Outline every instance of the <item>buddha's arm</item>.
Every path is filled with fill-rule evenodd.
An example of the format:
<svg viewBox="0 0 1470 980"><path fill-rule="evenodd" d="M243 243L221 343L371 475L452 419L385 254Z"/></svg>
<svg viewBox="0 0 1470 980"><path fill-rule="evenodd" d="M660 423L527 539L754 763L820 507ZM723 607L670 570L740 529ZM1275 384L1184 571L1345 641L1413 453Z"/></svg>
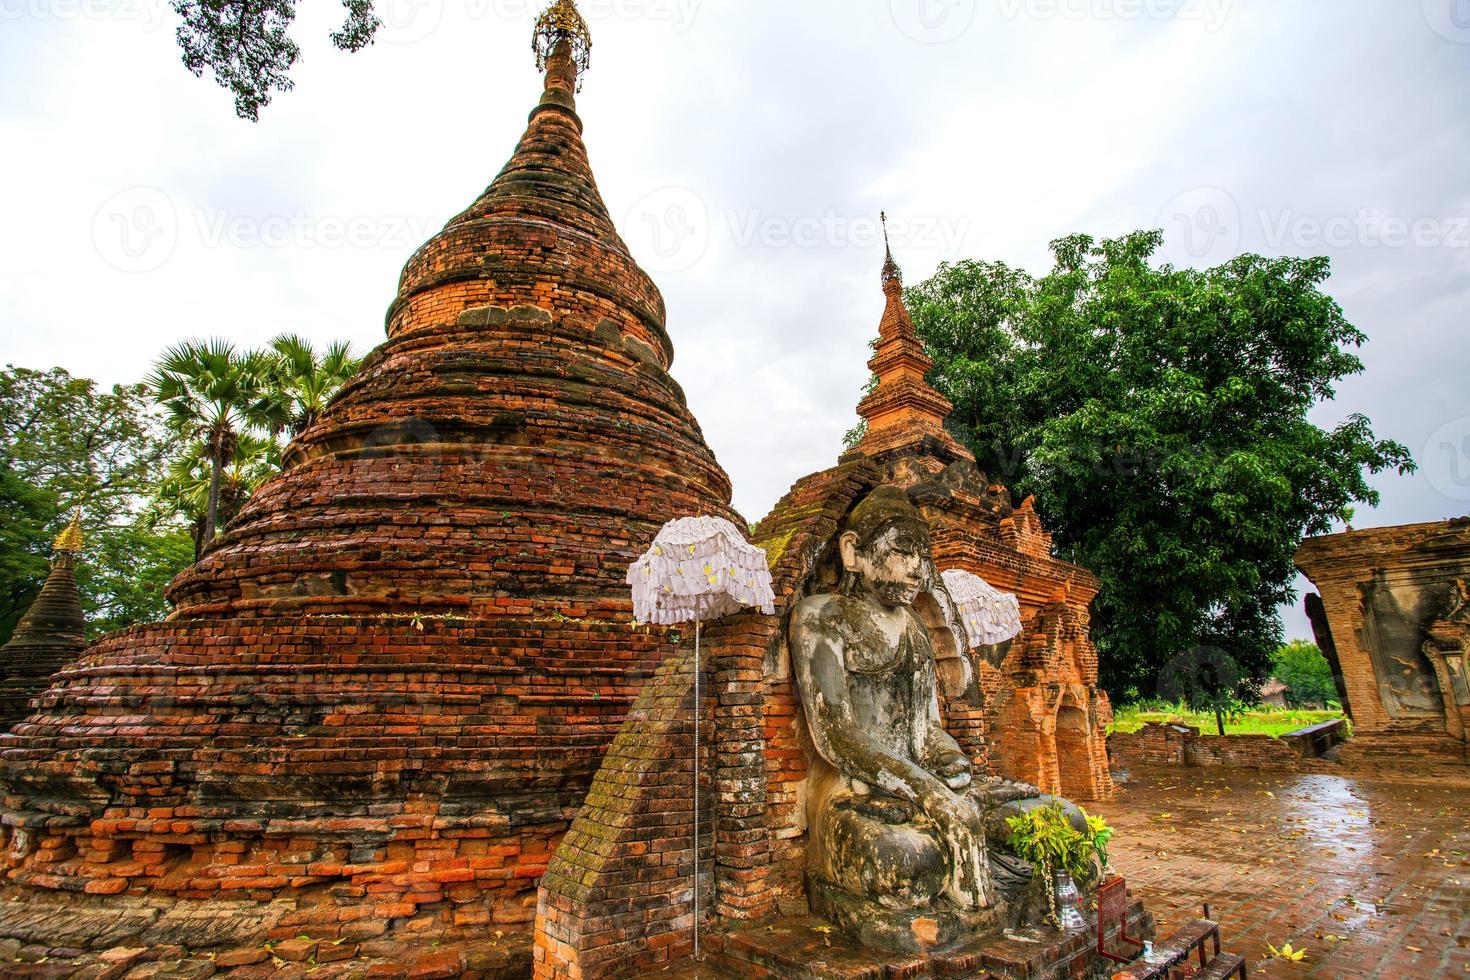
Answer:
<svg viewBox="0 0 1470 980"><path fill-rule="evenodd" d="M842 773L910 801L923 805L937 793L948 793L942 782L919 765L899 755L866 732L854 717L847 684L848 674L844 661L842 638L825 629L811 610L799 610L793 622L791 641L793 665L809 729L819 754Z"/></svg>
<svg viewBox="0 0 1470 980"><path fill-rule="evenodd" d="M959 790L968 785L972 778L972 764L953 737L943 727L938 701L935 662L931 651L924 659L915 681L914 693L917 704L920 745L916 746L917 757L952 789Z"/></svg>

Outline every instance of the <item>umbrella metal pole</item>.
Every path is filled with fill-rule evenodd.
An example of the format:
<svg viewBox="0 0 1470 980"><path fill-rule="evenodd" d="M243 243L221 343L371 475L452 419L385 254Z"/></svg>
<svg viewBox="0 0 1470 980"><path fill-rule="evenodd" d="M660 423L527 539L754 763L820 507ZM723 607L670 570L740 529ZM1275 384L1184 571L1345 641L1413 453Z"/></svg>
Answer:
<svg viewBox="0 0 1470 980"><path fill-rule="evenodd" d="M701 679L700 620L696 617L696 647L694 665L694 745L693 768L693 809L694 823L693 846L693 941L694 957L697 962L700 958L700 931L699 908L700 828L699 785L700 751Z"/></svg>

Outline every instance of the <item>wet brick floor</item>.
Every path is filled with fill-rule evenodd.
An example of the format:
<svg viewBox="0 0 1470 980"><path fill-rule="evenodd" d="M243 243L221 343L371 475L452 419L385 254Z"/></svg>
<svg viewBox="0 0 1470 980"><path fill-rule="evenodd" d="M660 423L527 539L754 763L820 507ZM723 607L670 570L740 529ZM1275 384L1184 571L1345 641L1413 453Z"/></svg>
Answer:
<svg viewBox="0 0 1470 980"><path fill-rule="evenodd" d="M1221 925L1226 948L1248 957L1252 977L1399 980L1470 977L1470 773L1415 778L1374 775L1300 774L1208 769L1138 769L1131 773L1114 800L1089 809L1106 817L1117 831L1111 849L1112 862L1160 920L1160 936L1210 902ZM1305 962L1288 963L1270 958L1267 943L1308 949Z"/></svg>

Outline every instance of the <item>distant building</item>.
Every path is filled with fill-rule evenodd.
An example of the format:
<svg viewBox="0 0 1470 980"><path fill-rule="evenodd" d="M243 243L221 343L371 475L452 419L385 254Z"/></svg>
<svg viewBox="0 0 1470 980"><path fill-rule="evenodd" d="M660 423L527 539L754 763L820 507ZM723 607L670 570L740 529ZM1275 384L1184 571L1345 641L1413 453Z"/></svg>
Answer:
<svg viewBox="0 0 1470 980"><path fill-rule="evenodd" d="M1267 705L1284 708L1289 706L1287 698L1288 688L1283 682L1273 677L1266 682L1261 688L1262 702Z"/></svg>

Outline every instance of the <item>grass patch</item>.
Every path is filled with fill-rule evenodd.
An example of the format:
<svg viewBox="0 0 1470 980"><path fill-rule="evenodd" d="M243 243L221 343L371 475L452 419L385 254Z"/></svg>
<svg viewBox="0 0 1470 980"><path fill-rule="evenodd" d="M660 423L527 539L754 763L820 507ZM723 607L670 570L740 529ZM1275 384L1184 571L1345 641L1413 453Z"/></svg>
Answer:
<svg viewBox="0 0 1470 980"><path fill-rule="evenodd" d="M1344 717L1340 710L1316 711L1278 708L1263 706L1244 713L1233 719L1226 717L1226 735L1264 735L1278 737L1303 728ZM1137 732L1147 723L1174 723L1198 727L1203 735L1216 735L1218 731L1213 713L1191 711L1180 704L1163 708L1126 706L1116 709L1113 723L1108 728L1108 734Z"/></svg>

